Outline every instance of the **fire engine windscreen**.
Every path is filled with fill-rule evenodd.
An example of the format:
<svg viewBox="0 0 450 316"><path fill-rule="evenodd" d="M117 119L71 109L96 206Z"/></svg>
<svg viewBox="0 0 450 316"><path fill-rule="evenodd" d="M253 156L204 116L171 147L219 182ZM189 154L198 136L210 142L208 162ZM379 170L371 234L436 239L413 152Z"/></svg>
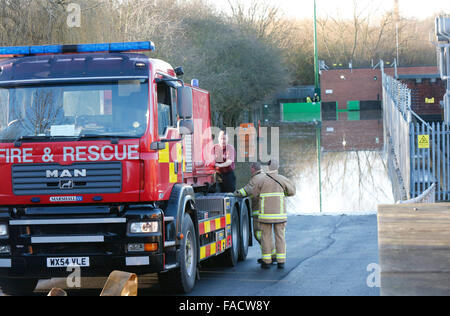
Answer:
<svg viewBox="0 0 450 316"><path fill-rule="evenodd" d="M0 142L12 142L25 137L78 137L86 135L93 136L106 136L138 138L144 135L147 128L149 114L148 109L148 79L138 79L136 80L118 80L110 82L31 85L5 87L0 86Z"/></svg>

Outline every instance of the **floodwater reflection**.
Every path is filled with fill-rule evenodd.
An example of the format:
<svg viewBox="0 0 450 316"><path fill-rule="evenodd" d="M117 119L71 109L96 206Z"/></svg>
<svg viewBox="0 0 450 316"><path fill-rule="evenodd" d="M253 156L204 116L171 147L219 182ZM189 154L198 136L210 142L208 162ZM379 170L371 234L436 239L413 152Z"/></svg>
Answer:
<svg viewBox="0 0 450 316"><path fill-rule="evenodd" d="M320 134L320 151L322 207L322 212L327 214L331 213L352 214L360 213L364 214L376 212L378 204L389 204L394 203L391 183L388 177L387 167L383 153L383 128L380 114L367 120L348 121L344 120L324 121L320 125L296 123L284 124L280 126L280 173L295 181L297 188L297 196L287 199L288 213L293 214L320 214L319 176L317 143ZM244 185L249 171L242 172L238 170L240 184Z"/></svg>

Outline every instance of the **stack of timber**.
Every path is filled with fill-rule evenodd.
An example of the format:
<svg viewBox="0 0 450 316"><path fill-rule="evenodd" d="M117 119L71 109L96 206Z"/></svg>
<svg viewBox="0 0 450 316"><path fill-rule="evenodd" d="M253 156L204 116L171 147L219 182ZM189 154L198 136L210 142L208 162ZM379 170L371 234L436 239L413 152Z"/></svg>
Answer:
<svg viewBox="0 0 450 316"><path fill-rule="evenodd" d="M379 250L381 273L381 295L387 296L396 295L424 295L428 296L435 295L450 295L450 203L435 203L433 204L412 204L380 205L378 211L378 228Z"/></svg>

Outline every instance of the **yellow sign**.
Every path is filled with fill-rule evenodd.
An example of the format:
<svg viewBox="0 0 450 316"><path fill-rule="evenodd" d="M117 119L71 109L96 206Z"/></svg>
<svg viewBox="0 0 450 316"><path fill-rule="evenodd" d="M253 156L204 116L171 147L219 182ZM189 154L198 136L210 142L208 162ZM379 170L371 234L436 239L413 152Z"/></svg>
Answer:
<svg viewBox="0 0 450 316"><path fill-rule="evenodd" d="M429 149L430 147L429 139L429 135L419 135L418 138L418 145L419 149Z"/></svg>
<svg viewBox="0 0 450 316"><path fill-rule="evenodd" d="M430 98L425 98L425 103L430 104L434 104L435 102L434 96L433 98L428 99Z"/></svg>

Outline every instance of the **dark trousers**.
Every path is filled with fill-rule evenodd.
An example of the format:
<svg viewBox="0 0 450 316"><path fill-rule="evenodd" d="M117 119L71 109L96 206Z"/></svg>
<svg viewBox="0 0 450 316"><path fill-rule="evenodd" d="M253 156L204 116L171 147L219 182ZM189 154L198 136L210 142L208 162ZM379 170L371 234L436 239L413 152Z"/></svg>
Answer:
<svg viewBox="0 0 450 316"><path fill-rule="evenodd" d="M220 182L220 188L222 193L232 193L236 191L236 177L234 171L232 171L230 172L221 174L222 182L221 184Z"/></svg>

